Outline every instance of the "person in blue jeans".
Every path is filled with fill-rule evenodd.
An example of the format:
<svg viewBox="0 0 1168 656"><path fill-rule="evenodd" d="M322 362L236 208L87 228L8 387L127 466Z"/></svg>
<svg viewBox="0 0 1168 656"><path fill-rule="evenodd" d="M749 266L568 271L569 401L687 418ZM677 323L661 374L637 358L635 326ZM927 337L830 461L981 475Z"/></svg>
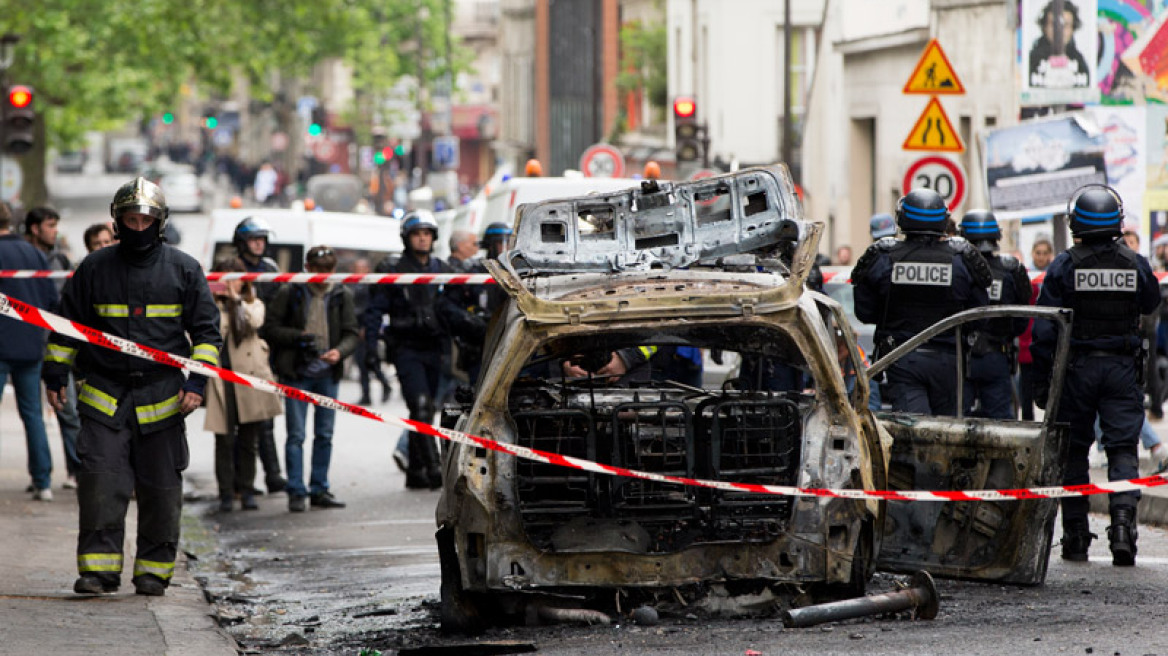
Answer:
<svg viewBox="0 0 1168 656"><path fill-rule="evenodd" d="M285 285L279 290L269 306L261 334L275 351L275 371L281 383L306 391L336 398L343 371L343 360L355 352L360 338L352 290L342 285L309 283L304 285ZM290 512L303 512L306 508L305 499L309 497L314 508L341 508L346 505L330 492L328 474L331 457L335 411L318 406L314 408L313 439L309 485L304 484L304 444L309 403L287 398L285 404L287 439L285 447L288 505ZM305 255L305 268L307 272L326 274L335 272L338 258L328 246L315 246Z"/></svg>
<svg viewBox="0 0 1168 656"><path fill-rule="evenodd" d="M42 414L40 387L40 377L47 333L39 327L5 318L0 320L3 330L0 340L0 398L10 375L15 389L18 410L25 428L28 457L28 470L31 477L33 498L40 501L52 501L51 482L52 460ZM0 201L0 269L46 270L50 267L44 254L12 231L12 216L6 204ZM0 279L0 291L15 301L22 302L47 310L55 307L58 302L57 290L50 279Z"/></svg>

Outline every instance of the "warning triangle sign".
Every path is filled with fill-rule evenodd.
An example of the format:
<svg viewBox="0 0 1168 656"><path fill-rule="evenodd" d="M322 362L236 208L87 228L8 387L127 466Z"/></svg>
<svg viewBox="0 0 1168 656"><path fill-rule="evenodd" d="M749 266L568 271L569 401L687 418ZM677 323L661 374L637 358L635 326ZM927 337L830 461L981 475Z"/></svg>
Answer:
<svg viewBox="0 0 1168 656"><path fill-rule="evenodd" d="M924 111L920 116L902 147L905 150L944 152L963 152L965 148L960 138L954 129L937 98L931 98Z"/></svg>
<svg viewBox="0 0 1168 656"><path fill-rule="evenodd" d="M905 85L902 93L909 94L926 94L935 95L946 94L959 95L964 94L965 90L948 59L937 40L933 38L926 47L915 68Z"/></svg>

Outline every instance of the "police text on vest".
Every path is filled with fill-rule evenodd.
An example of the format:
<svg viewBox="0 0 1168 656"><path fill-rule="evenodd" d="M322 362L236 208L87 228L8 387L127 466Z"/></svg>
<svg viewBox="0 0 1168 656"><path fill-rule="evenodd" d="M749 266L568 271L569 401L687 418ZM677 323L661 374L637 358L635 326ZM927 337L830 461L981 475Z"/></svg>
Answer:
<svg viewBox="0 0 1168 656"><path fill-rule="evenodd" d="M1137 271L1133 270L1101 269L1075 270L1075 291L1103 291L1136 292L1138 288L1137 279Z"/></svg>
<svg viewBox="0 0 1168 656"><path fill-rule="evenodd" d="M1002 292L1002 280L994 280L992 284L987 288L989 299L993 301L1000 301Z"/></svg>
<svg viewBox="0 0 1168 656"><path fill-rule="evenodd" d="M894 265L891 278L892 284L912 285L951 286L952 280L952 264L899 262Z"/></svg>

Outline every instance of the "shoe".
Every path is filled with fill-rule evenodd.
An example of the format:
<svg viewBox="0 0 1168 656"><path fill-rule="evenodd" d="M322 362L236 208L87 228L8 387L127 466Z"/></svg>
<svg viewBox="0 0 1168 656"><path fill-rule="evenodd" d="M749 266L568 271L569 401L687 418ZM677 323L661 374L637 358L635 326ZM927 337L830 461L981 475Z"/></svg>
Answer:
<svg viewBox="0 0 1168 656"><path fill-rule="evenodd" d="M311 495L311 503L312 507L327 508L342 508L347 507L345 503L335 498L331 493L326 491L318 494Z"/></svg>
<svg viewBox="0 0 1168 656"><path fill-rule="evenodd" d="M73 588L74 592L78 594L93 594L112 593L117 591L119 586L118 583L105 581L96 575L92 574L82 574L75 582Z"/></svg>
<svg viewBox="0 0 1168 656"><path fill-rule="evenodd" d="M408 454L401 450L395 449L392 456L395 463L399 470L404 473L408 472Z"/></svg>
<svg viewBox="0 0 1168 656"><path fill-rule="evenodd" d="M303 512L306 510L305 497L303 496L294 495L288 497L288 508L290 512Z"/></svg>
<svg viewBox="0 0 1168 656"><path fill-rule="evenodd" d="M233 508L233 501L232 497L221 497L219 502L218 509L219 512L226 513L231 512Z"/></svg>
<svg viewBox="0 0 1168 656"><path fill-rule="evenodd" d="M78 486L76 477L70 474L63 483L62 486L63 489L77 489Z"/></svg>
<svg viewBox="0 0 1168 656"><path fill-rule="evenodd" d="M372 399L368 396L363 396L357 401L356 405L363 406L367 406L372 405Z"/></svg>
<svg viewBox="0 0 1168 656"><path fill-rule="evenodd" d="M34 484L31 483L25 488L25 492L30 493L34 493L37 489Z"/></svg>
<svg viewBox="0 0 1168 656"><path fill-rule="evenodd" d="M389 401L391 397L391 389L388 385L383 387L381 399L381 403L383 404Z"/></svg>
<svg viewBox="0 0 1168 656"><path fill-rule="evenodd" d="M266 478L265 483L268 493L271 494L277 493L286 490L287 482L282 476L277 475L275 476Z"/></svg>
<svg viewBox="0 0 1168 656"><path fill-rule="evenodd" d="M162 596L165 594L166 586L161 580L151 575L143 575L134 579L135 591L137 595L156 596Z"/></svg>
<svg viewBox="0 0 1168 656"><path fill-rule="evenodd" d="M1122 507L1111 509L1112 524L1107 529L1114 566L1130 567L1134 565L1137 551L1136 544L1138 536L1134 507Z"/></svg>
<svg viewBox="0 0 1168 656"><path fill-rule="evenodd" d="M242 510L258 510L258 504L253 494L242 493L241 496L241 506Z"/></svg>
<svg viewBox="0 0 1168 656"><path fill-rule="evenodd" d="M45 488L36 490L33 494L33 499L39 501L50 502L53 500L53 496L52 492L50 488Z"/></svg>
<svg viewBox="0 0 1168 656"><path fill-rule="evenodd" d="M1072 520L1064 524L1061 559L1076 562L1086 562L1088 558L1089 547L1092 540L1098 536L1089 531L1087 520Z"/></svg>

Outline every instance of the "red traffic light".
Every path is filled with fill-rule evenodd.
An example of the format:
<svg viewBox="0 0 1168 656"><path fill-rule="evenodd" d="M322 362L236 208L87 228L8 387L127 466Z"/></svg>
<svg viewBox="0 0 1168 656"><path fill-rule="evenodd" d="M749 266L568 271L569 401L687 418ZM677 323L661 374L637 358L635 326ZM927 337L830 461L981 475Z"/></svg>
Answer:
<svg viewBox="0 0 1168 656"><path fill-rule="evenodd" d="M21 85L14 85L9 89L8 98L9 105L14 108L24 108L29 106L32 102L33 96L32 91L29 87Z"/></svg>
<svg viewBox="0 0 1168 656"><path fill-rule="evenodd" d="M691 119L695 117L696 111L696 104L692 98L684 97L675 99L673 106L674 113L676 118Z"/></svg>

